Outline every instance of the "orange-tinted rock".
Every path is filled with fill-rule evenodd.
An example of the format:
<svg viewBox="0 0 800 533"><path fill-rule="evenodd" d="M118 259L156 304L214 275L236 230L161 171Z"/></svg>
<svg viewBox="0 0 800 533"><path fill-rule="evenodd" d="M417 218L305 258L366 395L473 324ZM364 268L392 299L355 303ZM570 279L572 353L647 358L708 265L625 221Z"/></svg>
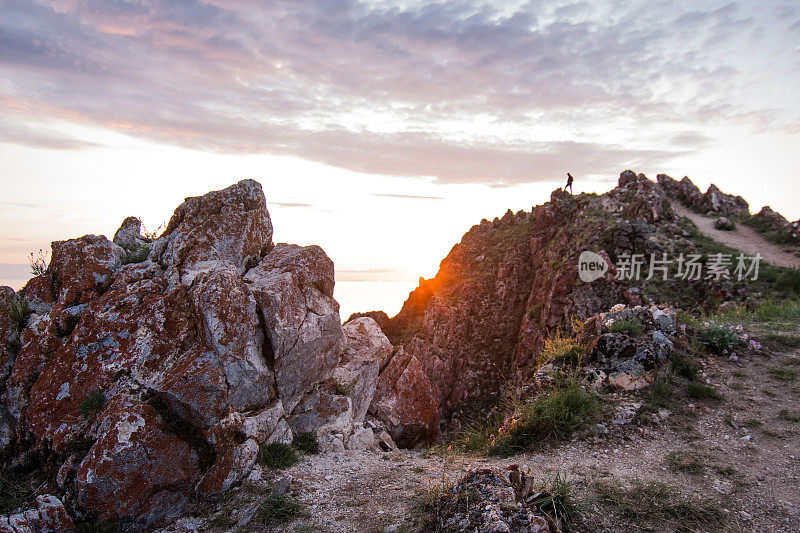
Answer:
<svg viewBox="0 0 800 533"><path fill-rule="evenodd" d="M186 503L200 474L203 459L191 445L166 429L165 423L151 406L120 395L104 408L97 425L97 439L77 469L75 483L78 503L83 507L96 512L101 520L118 520L140 524L150 524L162 519L175 517Z"/></svg>
<svg viewBox="0 0 800 533"><path fill-rule="evenodd" d="M370 411L377 418L385 423L392 438L400 447L409 448L435 443L440 437L439 415L435 398L431 385L424 368L414 356L400 349L395 354L380 375Z"/></svg>

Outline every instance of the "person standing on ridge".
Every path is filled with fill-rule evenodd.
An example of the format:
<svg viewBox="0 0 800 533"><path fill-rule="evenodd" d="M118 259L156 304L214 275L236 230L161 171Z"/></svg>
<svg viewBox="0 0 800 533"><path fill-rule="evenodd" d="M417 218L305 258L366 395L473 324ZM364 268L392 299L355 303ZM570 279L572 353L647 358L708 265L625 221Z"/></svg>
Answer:
<svg viewBox="0 0 800 533"><path fill-rule="evenodd" d="M567 173L568 178L567 181L565 188L569 188L570 190L570 194L574 193L573 192L573 180L574 180L573 176L569 173Z"/></svg>

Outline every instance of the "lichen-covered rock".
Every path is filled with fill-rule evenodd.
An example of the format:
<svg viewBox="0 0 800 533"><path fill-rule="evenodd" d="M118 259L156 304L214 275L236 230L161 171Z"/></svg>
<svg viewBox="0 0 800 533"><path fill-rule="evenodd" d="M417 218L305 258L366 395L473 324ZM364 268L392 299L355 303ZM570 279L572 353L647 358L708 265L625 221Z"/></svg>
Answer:
<svg viewBox="0 0 800 533"><path fill-rule="evenodd" d="M93 428L97 439L77 469L75 481L77 500L81 506L97 513L101 520L150 524L158 520L177 517L186 503L202 470L204 457L188 442L166 428L169 421L158 415L153 407L129 397L118 396L104 408Z"/></svg>
<svg viewBox="0 0 800 533"><path fill-rule="evenodd" d="M410 448L434 443L440 438L439 417L435 397L429 380L421 363L411 354L399 349L394 354L389 363L381 372L369 412L384 423L393 439L399 447Z"/></svg>
<svg viewBox="0 0 800 533"><path fill-rule="evenodd" d="M589 381L595 386L608 385L621 390L635 390L647 387L654 381L657 366L667 360L672 354L673 344L669 337L675 330L674 309L662 309L655 306L649 309L642 307L625 308L601 314L589 324L585 325L583 330L589 330L583 340L590 348L589 362L590 366L586 373L590 376ZM596 331L596 336L591 338L591 330Z"/></svg>
<svg viewBox="0 0 800 533"><path fill-rule="evenodd" d="M124 253L124 249L101 236L88 235L75 239L53 242L51 260L48 269L52 280L52 284L58 304L64 308L92 301L105 291L111 282L112 276L121 264Z"/></svg>
<svg viewBox="0 0 800 533"><path fill-rule="evenodd" d="M8 516L0 516L0 533L71 533L75 531L75 525L60 500L55 495L45 494L36 497L36 507Z"/></svg>
<svg viewBox="0 0 800 533"><path fill-rule="evenodd" d="M346 340L346 348L342 355L340 363L334 371L332 375L339 389L344 391L351 398L353 410L353 424L362 425L368 409L374 394L380 369L387 364L392 354L393 347L378 325L372 318L362 317L346 323L343 329Z"/></svg>
<svg viewBox="0 0 800 533"><path fill-rule="evenodd" d="M290 413L315 384L326 378L338 363L345 343L338 311L338 304L333 298L334 272L333 263L318 246L301 247L296 245L278 244L259 264L251 269L243 278L254 296L267 331L268 343L267 354L274 362L277 390L285 410Z"/></svg>
<svg viewBox="0 0 800 533"><path fill-rule="evenodd" d="M126 218L115 233L113 240L114 243L125 249L130 249L145 242L141 234L141 221L137 218L132 216Z"/></svg>
<svg viewBox="0 0 800 533"><path fill-rule="evenodd" d="M436 521L440 526L438 530L444 532L476 531L498 533L554 533L561 531L556 520L543 512L536 507L537 498L546 499L550 493L532 494L529 499L527 493L519 491L497 471L490 469L476 469L468 472L458 481L452 489L442 495L436 506ZM470 505L464 505L465 500Z"/></svg>
<svg viewBox="0 0 800 533"><path fill-rule="evenodd" d="M344 326L351 322L357 319L364 317L372 318L378 325L383 332L388 325L390 320L387 314L383 311L369 311L365 312L359 312L351 314L349 318L345 321Z"/></svg>
<svg viewBox="0 0 800 533"><path fill-rule="evenodd" d="M182 275L203 262L225 260L234 264L238 271L243 272L272 248L272 226L261 185L253 180L244 180L223 190L210 192L203 196L187 198L175 211L162 236L153 243L150 259L169 267L176 267Z"/></svg>

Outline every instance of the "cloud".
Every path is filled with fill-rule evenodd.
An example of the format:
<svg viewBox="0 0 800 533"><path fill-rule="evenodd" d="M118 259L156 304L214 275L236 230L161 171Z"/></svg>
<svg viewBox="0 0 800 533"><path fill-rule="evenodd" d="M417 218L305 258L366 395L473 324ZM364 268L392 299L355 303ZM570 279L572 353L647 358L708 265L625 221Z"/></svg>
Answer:
<svg viewBox="0 0 800 533"><path fill-rule="evenodd" d="M433 196L429 196L409 195L403 194L381 193L373 193L369 196L381 197L385 197L397 199L423 200L443 200L443 197Z"/></svg>
<svg viewBox="0 0 800 533"><path fill-rule="evenodd" d="M308 203L283 202L268 202L268 206L275 206L283 208L290 208L309 207L313 207L313 205Z"/></svg>
<svg viewBox="0 0 800 533"><path fill-rule="evenodd" d="M480 2L411 3L310 0L302 2L195 1L101 2L97 0L58 0L49 4L24 0L6 0L0 30L0 107L11 106L33 121L61 120L100 126L139 137L196 149L220 152L286 154L362 172L433 177L446 182L515 182L540 179L548 172L598 163L593 173L616 169L649 156L664 162L691 149L691 135L702 141L698 121L709 124L743 120L772 126L798 121L798 112L743 104L737 95L749 81L737 60L742 33L762 24L733 4L700 3L690 11L653 3L647 6L544 0L505 10ZM0 140L53 149L83 149L92 144L31 127L26 130L0 117ZM686 130L683 141L641 145L637 129L659 130L662 124L665 131ZM454 129L453 122L467 123L478 116L492 131ZM617 134L615 139L598 138L598 124Z"/></svg>

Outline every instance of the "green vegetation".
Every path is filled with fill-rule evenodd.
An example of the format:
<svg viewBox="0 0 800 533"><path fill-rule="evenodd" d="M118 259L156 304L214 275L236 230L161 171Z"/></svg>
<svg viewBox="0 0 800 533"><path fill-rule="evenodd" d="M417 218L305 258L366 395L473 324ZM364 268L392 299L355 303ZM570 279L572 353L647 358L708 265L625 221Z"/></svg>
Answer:
<svg viewBox="0 0 800 533"><path fill-rule="evenodd" d="M705 463L703 457L693 452L677 451L672 451L666 457L666 463L671 469L677 471L695 475L702 474L705 469Z"/></svg>
<svg viewBox="0 0 800 533"><path fill-rule="evenodd" d="M24 296L17 294L7 300L6 312L9 319L12 323L17 325L18 329L24 329L28 317L32 312L28 299Z"/></svg>
<svg viewBox="0 0 800 533"><path fill-rule="evenodd" d="M778 245L800 245L800 239L794 237L787 232L773 229L769 223L765 219L755 216L749 215L744 217L740 221L742 224L750 227L761 233L764 238Z"/></svg>
<svg viewBox="0 0 800 533"><path fill-rule="evenodd" d="M600 407L600 399L592 393L585 391L577 381L573 381L519 405L490 438L487 453L491 455L506 456L529 449L549 439L565 439L599 413Z"/></svg>
<svg viewBox="0 0 800 533"><path fill-rule="evenodd" d="M86 418L90 418L100 410L105 405L107 400L105 394L101 391L97 390L86 396L79 406L79 413Z"/></svg>
<svg viewBox="0 0 800 533"><path fill-rule="evenodd" d="M316 434L311 432L305 432L303 433L299 433L295 435L292 444L293 447L302 453L311 455L319 453L319 443Z"/></svg>
<svg viewBox="0 0 800 533"><path fill-rule="evenodd" d="M687 386L687 394L691 399L720 401L724 400L724 396L711 386L699 383L693 382Z"/></svg>
<svg viewBox="0 0 800 533"><path fill-rule="evenodd" d="M581 359L584 354L584 348L571 337L563 334L560 331L546 338L539 357L542 362L552 362L557 364L576 365L580 364Z"/></svg>
<svg viewBox="0 0 800 533"><path fill-rule="evenodd" d="M797 371L791 368L784 366L775 366L768 369L769 375L775 380L787 382L796 380L798 375Z"/></svg>
<svg viewBox="0 0 800 533"><path fill-rule="evenodd" d="M0 514L4 515L9 514L25 504L31 501L34 495L32 491L24 483L7 479L0 477Z"/></svg>
<svg viewBox="0 0 800 533"><path fill-rule="evenodd" d="M608 328L611 333L625 333L636 336L642 334L643 330L642 324L636 320L619 320L612 323Z"/></svg>
<svg viewBox="0 0 800 533"><path fill-rule="evenodd" d="M268 444L261 444L258 455L258 461L260 465L267 467L273 470L278 470L290 467L298 462L298 457L295 451L290 445L276 442Z"/></svg>
<svg viewBox="0 0 800 533"><path fill-rule="evenodd" d="M555 476L548 481L542 484L539 491L543 495L530 502L531 506L537 509L542 513L545 513L568 524L579 516L583 506L575 496L574 483L568 480L559 471Z"/></svg>
<svg viewBox="0 0 800 533"><path fill-rule="evenodd" d="M782 409L779 413L779 419L796 423L800 421L800 412L796 411L791 411L787 409Z"/></svg>
<svg viewBox="0 0 800 533"><path fill-rule="evenodd" d="M124 265L144 262L148 257L151 247L151 243L136 243L131 246L124 248L125 254L122 259L122 264Z"/></svg>
<svg viewBox="0 0 800 533"><path fill-rule="evenodd" d="M670 358L669 369L671 373L685 378L691 381L697 378L699 369L693 360L690 355L679 352L674 352Z"/></svg>
<svg viewBox="0 0 800 533"><path fill-rule="evenodd" d="M259 506L256 515L261 524L266 526L274 522L285 522L304 515L305 510L305 506L296 498L286 493L280 492L270 494Z"/></svg>
<svg viewBox="0 0 800 533"><path fill-rule="evenodd" d="M601 401L595 394L584 390L577 378L562 378L555 383L554 388L530 399L508 401L500 412L481 420L465 423L460 433L451 443L452 448L463 452L493 455L506 456L536 447L550 440L558 440L566 438L598 414L601 409Z"/></svg>
<svg viewBox="0 0 800 533"><path fill-rule="evenodd" d="M634 480L628 488L618 483L606 481L596 483L594 487L599 503L610 508L614 514L642 526L663 527L665 521L674 521L683 529L692 530L698 526L719 526L723 524L725 515L719 504L711 499L685 495L662 483Z"/></svg>
<svg viewBox="0 0 800 533"><path fill-rule="evenodd" d="M722 354L744 345L744 343L730 326L722 325L718 325L714 323L708 323L696 331L696 339L701 345L711 353Z"/></svg>

